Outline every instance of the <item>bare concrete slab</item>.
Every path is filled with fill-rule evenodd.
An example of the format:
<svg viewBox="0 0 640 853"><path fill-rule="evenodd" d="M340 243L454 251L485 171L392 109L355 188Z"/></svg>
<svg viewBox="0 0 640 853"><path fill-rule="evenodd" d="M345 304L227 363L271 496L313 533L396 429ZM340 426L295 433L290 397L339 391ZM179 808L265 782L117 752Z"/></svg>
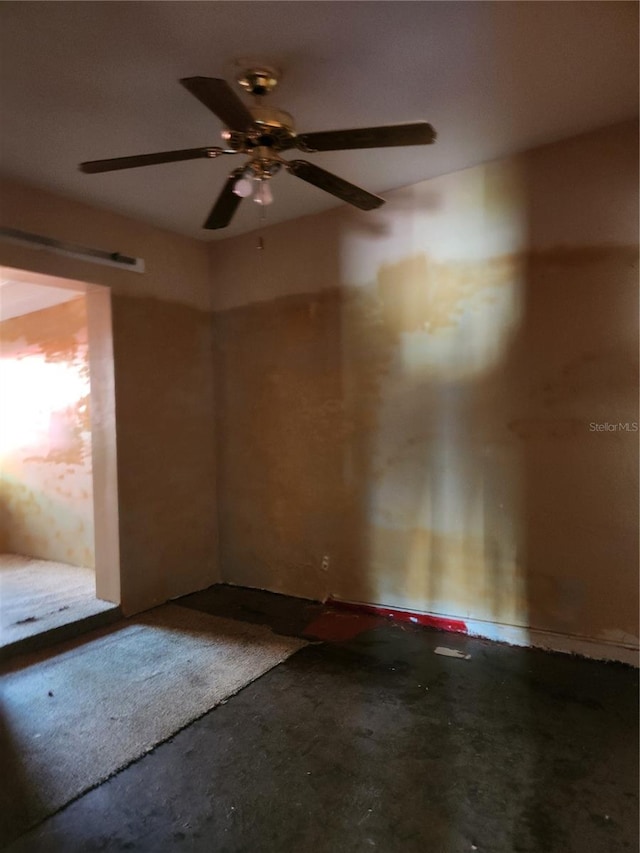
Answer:
<svg viewBox="0 0 640 853"><path fill-rule="evenodd" d="M638 671L620 664L609 664L442 633L423 627L382 621L380 625L346 640L310 644L139 760L11 843L6 853L84 853L134 850L140 853L248 853L367 853L614 853L638 850ZM313 603L227 586L184 601L191 608L282 627L295 635L313 612ZM10 774L14 806L5 808L8 838L21 832L19 803L28 802L34 791L20 773L19 750ZM472 657L460 660L434 653L444 644ZM8 725L3 746L8 756L15 745Z"/></svg>

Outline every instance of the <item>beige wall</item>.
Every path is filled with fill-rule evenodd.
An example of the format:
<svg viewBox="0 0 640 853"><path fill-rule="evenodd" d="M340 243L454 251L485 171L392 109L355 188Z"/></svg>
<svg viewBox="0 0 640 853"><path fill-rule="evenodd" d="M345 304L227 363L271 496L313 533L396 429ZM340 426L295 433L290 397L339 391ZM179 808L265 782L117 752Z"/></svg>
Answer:
<svg viewBox="0 0 640 853"><path fill-rule="evenodd" d="M637 436L622 431L592 432L590 423L637 422L637 130L626 124L396 191L381 211L365 214L342 209L265 229L265 250L257 251L255 233L209 246L9 180L0 185L2 225L144 258L147 271L141 275L0 242L0 264L110 286L113 300L122 586L124 610L133 612L216 581L216 476L222 577L228 581L313 597L342 597L632 644L637 636Z"/></svg>
<svg viewBox="0 0 640 853"><path fill-rule="evenodd" d="M145 274L98 265L5 242L0 243L0 263L7 266L109 286L112 294L117 432L122 605L126 612L135 612L187 592L210 585L217 579L216 561L214 431L215 418L211 345L210 283L206 244L168 232L13 181L5 180L0 185L0 219L1 225L145 259Z"/></svg>
<svg viewBox="0 0 640 853"><path fill-rule="evenodd" d="M93 568L95 564L93 514L92 456L90 422L90 388L86 300L81 296L71 301L0 322L0 384L2 399L0 462L0 536L3 550Z"/></svg>
<svg viewBox="0 0 640 853"><path fill-rule="evenodd" d="M265 250L257 251L255 233L211 245L217 369L220 556L222 580L315 598L329 595L632 645L637 643L637 433L592 430L591 424L638 422L638 160L636 124L624 124L389 193L386 207L369 215L342 209L264 229Z"/></svg>

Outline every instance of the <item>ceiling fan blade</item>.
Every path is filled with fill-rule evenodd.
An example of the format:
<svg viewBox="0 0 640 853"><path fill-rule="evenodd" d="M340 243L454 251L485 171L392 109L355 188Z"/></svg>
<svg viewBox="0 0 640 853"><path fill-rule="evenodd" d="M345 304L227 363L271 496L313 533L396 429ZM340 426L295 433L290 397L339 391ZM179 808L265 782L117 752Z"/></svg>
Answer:
<svg viewBox="0 0 640 853"><path fill-rule="evenodd" d="M213 230L223 228L229 224L236 210L242 199L233 192L234 187L236 182L243 172L242 167L233 171L229 176L208 217L203 226L204 229Z"/></svg>
<svg viewBox="0 0 640 853"><path fill-rule="evenodd" d="M432 126L426 122L414 123L355 129L329 131L301 134L296 137L295 146L306 152L324 151L432 144L436 138L436 133Z"/></svg>
<svg viewBox="0 0 640 853"><path fill-rule="evenodd" d="M80 170L86 173L98 173L165 163L202 158L214 158L224 153L222 148L200 148L179 150L141 155L84 162L79 165Z"/></svg>
<svg viewBox="0 0 640 853"><path fill-rule="evenodd" d="M228 129L243 132L253 123L253 117L250 111L230 87L224 79L200 77L181 78L180 83L218 117Z"/></svg>
<svg viewBox="0 0 640 853"><path fill-rule="evenodd" d="M384 199L350 183L339 177L305 160L295 160L287 162L287 170L296 176L362 210L371 210L384 204Z"/></svg>

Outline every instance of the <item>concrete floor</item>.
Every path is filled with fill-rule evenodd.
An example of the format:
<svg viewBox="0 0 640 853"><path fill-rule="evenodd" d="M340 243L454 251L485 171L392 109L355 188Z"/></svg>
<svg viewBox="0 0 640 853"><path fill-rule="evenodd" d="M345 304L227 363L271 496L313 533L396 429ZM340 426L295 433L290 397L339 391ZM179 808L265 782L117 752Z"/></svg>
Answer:
<svg viewBox="0 0 640 853"><path fill-rule="evenodd" d="M375 850L385 853L464 853L475 850L490 853L605 853L638 850L638 672L630 668L505 646L381 620L340 632L353 638L310 645L123 771L85 795L7 847L11 853L110 851L264 853L346 853ZM218 587L179 601L187 607L268 624L281 633L302 634L322 609L317 605L255 591ZM441 644L472 654L468 661L433 654Z"/></svg>
<svg viewBox="0 0 640 853"><path fill-rule="evenodd" d="M0 553L0 648L13 648L27 640L103 613L117 609L112 603L98 600L95 593L95 573L92 569L20 555Z"/></svg>

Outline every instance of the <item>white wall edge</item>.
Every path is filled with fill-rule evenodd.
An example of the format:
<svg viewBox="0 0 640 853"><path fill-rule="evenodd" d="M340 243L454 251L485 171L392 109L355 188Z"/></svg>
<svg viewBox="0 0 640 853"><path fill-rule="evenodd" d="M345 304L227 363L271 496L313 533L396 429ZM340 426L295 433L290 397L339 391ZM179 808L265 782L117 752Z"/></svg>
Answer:
<svg viewBox="0 0 640 853"><path fill-rule="evenodd" d="M640 651L638 647L618 644L571 635L563 634L493 622L469 619L463 619L467 627L469 636L483 638L516 646L537 648L544 650L576 655L596 660L621 662L638 668L640 664Z"/></svg>
<svg viewBox="0 0 640 853"><path fill-rule="evenodd" d="M111 292L107 286L90 285L86 295L89 348L93 483L96 594L99 599L120 605L121 599L118 494L117 487L117 455L115 397L111 305Z"/></svg>

